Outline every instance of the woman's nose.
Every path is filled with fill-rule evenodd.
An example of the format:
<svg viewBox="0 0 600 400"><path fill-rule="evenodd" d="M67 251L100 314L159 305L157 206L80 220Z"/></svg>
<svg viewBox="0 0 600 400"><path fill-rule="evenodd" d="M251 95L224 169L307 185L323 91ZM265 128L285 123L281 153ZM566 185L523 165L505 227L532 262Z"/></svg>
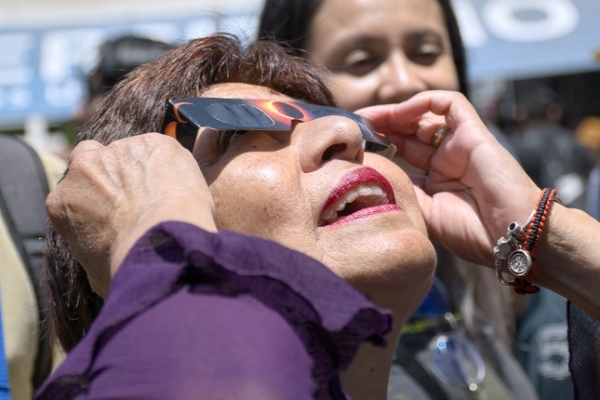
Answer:
<svg viewBox="0 0 600 400"><path fill-rule="evenodd" d="M364 158L363 141L360 128L357 123L348 117L338 116L328 116L305 122L297 123L292 133L292 145L297 152L303 172L311 172L319 168L326 163L335 160L344 160L355 163L362 163Z"/></svg>
<svg viewBox="0 0 600 400"><path fill-rule="evenodd" d="M404 101L410 98L416 94L427 89L426 82L422 79L414 65L407 58L403 51L391 52L385 63L380 66L380 85L378 89L378 97L381 104L396 103Z"/></svg>

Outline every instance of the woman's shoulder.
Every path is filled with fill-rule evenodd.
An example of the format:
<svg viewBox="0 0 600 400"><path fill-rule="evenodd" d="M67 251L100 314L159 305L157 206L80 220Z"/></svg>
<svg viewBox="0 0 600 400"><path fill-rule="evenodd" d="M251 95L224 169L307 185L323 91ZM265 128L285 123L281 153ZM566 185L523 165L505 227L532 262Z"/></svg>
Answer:
<svg viewBox="0 0 600 400"><path fill-rule="evenodd" d="M208 380L212 385L226 380L231 391L247 376L239 371L253 371L243 366L250 362L259 374L250 380L275 376L296 380L300 368L306 367L309 377L317 387L326 388L333 382L338 382L339 374L351 361L359 345L366 340L383 346L383 336L391 327L391 316L378 309L361 294L318 261L273 242L231 232L210 233L183 222L168 222L157 225L137 242L114 277L107 301L89 333L67 358L38 398L64 390L111 387L111 395L119 395L120 384L110 386L110 378L99 386L89 380L109 377L118 383L123 371L138 371L139 389L145 393L148 387L165 390L165 380L179 382L194 377L196 383L209 376L211 371L218 371L218 380ZM183 346L185 350L177 365L186 365L186 377L173 377L174 365L159 360L169 360L168 354L179 354L182 350L164 350ZM309 360L284 374L290 358ZM129 354L126 360L118 356L125 351Z"/></svg>

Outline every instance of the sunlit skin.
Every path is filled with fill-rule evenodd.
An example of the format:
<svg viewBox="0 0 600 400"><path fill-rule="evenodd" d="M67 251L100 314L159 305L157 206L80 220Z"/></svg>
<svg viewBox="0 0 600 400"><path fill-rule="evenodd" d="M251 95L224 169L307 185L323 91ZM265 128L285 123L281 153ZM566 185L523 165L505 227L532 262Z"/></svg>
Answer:
<svg viewBox="0 0 600 400"><path fill-rule="evenodd" d="M339 116L330 116L307 122L296 123L292 132L274 132L260 131L234 136L224 151L219 141L224 136L208 127L200 130L193 153L203 172L215 203L217 229L228 229L273 240L311 256L351 283L379 305L392 310L395 324L389 340L393 344L405 320L419 303L429 288L435 267L436 259L411 182L406 174L392 162L380 156L363 152L359 127L350 119ZM322 227L323 211L345 184L357 176L366 179L378 175L389 181L396 205L374 206ZM368 377L379 388L372 398L383 398L394 346L374 349L370 347L360 356L356 376ZM230 83L215 85L202 94L206 97L274 99L291 100L266 88L243 84Z"/></svg>
<svg viewBox="0 0 600 400"><path fill-rule="evenodd" d="M313 19L307 42L308 57L314 64L328 68L331 72L330 83L339 106L352 111L367 106L401 102L422 91L431 89L458 90L459 86L457 74L452 55L452 48L439 3L435 0L324 0Z"/></svg>
<svg viewBox="0 0 600 400"><path fill-rule="evenodd" d="M234 136L223 153L219 153L219 133L210 129L201 129L194 150L194 157L198 160L215 202L217 228L228 229L274 240L312 256L352 283L369 291L393 291L406 300L421 297L422 293L410 293L415 288L422 289L419 283L428 280L432 270L433 252L410 179L399 168L385 158L362 151L360 130L352 120L338 116L330 116L307 122L296 123L292 133L259 131ZM319 226L324 207L336 188L356 170L360 176L362 166L371 167L385 177L392 187L398 208L380 207L360 218L327 226ZM265 88L242 84L223 84L214 86L203 94L207 97L290 99ZM326 151L330 158L323 160Z"/></svg>

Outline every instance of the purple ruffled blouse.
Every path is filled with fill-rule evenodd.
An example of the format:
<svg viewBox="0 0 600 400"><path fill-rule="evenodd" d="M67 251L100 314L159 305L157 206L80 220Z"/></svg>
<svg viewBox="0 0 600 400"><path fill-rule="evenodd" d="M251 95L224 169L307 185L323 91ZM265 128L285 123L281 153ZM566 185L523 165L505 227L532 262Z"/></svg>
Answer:
<svg viewBox="0 0 600 400"><path fill-rule="evenodd" d="M360 293L318 261L273 242L231 232L210 233L184 222L167 222L158 225L146 233L131 250L112 282L108 299L89 332L36 394L36 399L250 399L347 399L338 376L351 362L360 344L366 341L384 346L383 335L391 329L391 316L377 308Z"/></svg>

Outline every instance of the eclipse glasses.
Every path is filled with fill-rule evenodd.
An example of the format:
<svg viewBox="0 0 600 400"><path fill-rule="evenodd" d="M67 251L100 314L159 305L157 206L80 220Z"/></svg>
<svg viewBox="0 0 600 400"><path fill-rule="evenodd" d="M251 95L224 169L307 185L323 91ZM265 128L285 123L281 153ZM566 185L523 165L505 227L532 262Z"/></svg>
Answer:
<svg viewBox="0 0 600 400"><path fill-rule="evenodd" d="M368 121L359 115L337 108L292 101L251 99L193 98L168 100L166 114L161 130L165 134L174 138L188 150L192 151L200 127L208 127L214 129L223 130L274 131L292 131L292 121L308 122L325 116L336 115L344 116L356 122L360 129L363 141L363 150L378 154L390 159L394 157L397 148L382 135L374 131Z"/></svg>

